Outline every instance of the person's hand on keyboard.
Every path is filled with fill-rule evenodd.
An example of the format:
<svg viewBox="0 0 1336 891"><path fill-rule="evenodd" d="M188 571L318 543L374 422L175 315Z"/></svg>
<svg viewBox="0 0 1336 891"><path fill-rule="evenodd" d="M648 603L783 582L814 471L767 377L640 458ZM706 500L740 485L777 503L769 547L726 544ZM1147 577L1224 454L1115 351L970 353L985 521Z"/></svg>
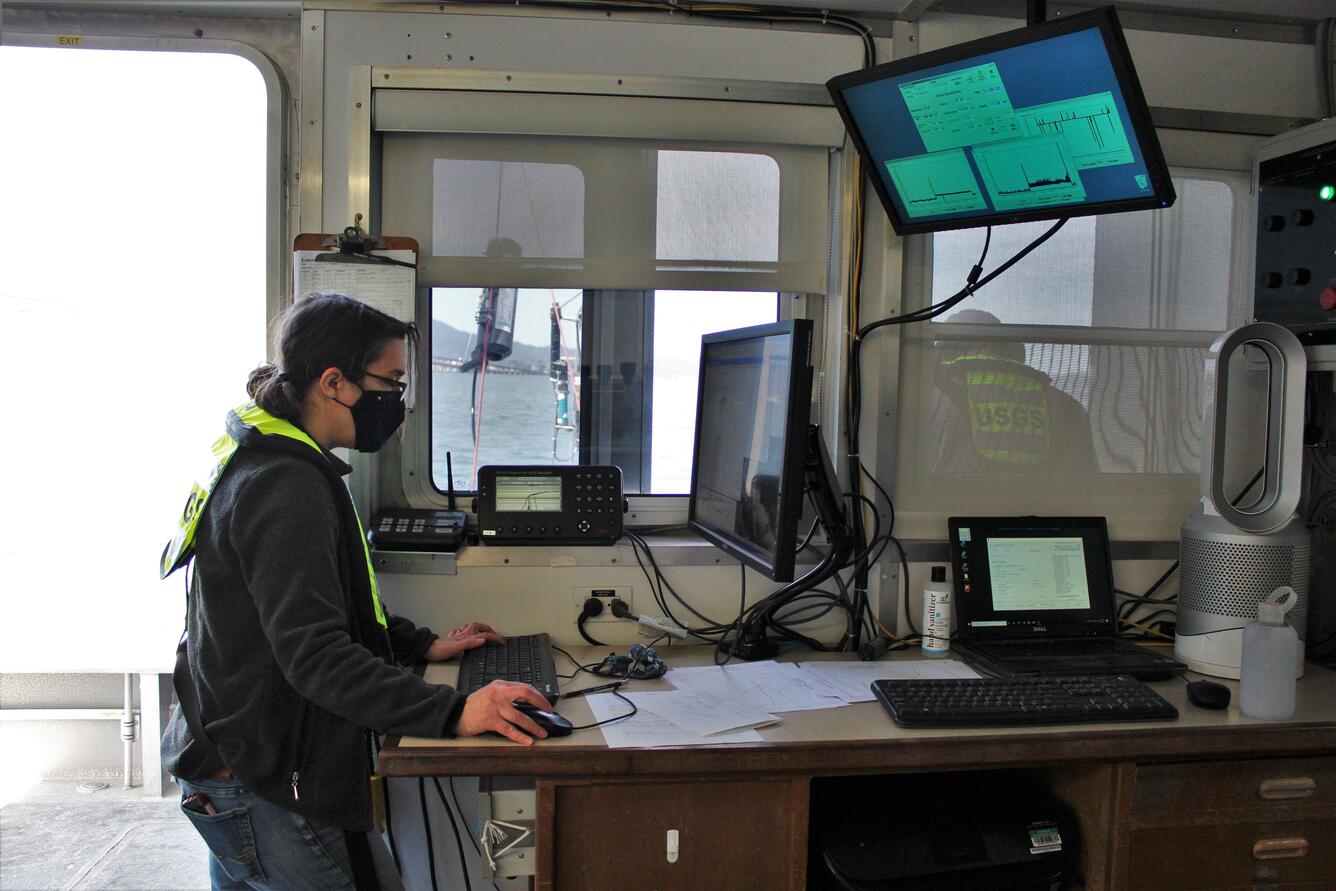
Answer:
<svg viewBox="0 0 1336 891"><path fill-rule="evenodd" d="M504 645L506 641L487 624L478 622L472 622L451 631L435 640L425 654L425 659L430 662L445 661L466 651L492 642Z"/></svg>
<svg viewBox="0 0 1336 891"><path fill-rule="evenodd" d="M538 724L515 708L512 703L519 701L527 702L544 711L552 707L538 690L527 684L496 680L468 696L456 728L456 736L473 736L492 731L522 745L532 745L534 737L543 739L548 735Z"/></svg>

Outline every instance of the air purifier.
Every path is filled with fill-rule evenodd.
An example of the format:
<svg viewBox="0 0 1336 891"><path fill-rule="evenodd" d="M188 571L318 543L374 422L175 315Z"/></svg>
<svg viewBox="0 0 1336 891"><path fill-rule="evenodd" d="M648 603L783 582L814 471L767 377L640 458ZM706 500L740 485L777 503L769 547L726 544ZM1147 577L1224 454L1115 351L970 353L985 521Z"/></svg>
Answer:
<svg viewBox="0 0 1336 891"><path fill-rule="evenodd" d="M1243 628L1256 617L1258 604L1276 588L1289 585L1299 597L1287 619L1304 641L1309 590L1310 535L1297 512L1302 480L1302 438L1306 357L1300 340L1284 326L1262 321L1228 331L1212 344L1205 371L1200 504L1182 526L1180 549L1180 579L1175 656L1195 671L1219 677L1239 678ZM1268 372L1263 489L1261 495L1246 505L1234 505L1225 490L1225 448L1230 431L1226 424L1231 358L1245 347L1255 347ZM1294 672L1298 678L1303 672L1302 645Z"/></svg>

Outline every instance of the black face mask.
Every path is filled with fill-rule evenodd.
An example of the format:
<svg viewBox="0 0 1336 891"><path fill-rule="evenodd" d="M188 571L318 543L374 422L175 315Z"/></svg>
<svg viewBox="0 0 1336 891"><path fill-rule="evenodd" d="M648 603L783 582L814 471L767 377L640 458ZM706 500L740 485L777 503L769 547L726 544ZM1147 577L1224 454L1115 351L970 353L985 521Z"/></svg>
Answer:
<svg viewBox="0 0 1336 891"><path fill-rule="evenodd" d="M349 408L355 427L355 449L360 452L373 453L379 451L403 422L405 415L405 405L400 392L363 389L361 398Z"/></svg>

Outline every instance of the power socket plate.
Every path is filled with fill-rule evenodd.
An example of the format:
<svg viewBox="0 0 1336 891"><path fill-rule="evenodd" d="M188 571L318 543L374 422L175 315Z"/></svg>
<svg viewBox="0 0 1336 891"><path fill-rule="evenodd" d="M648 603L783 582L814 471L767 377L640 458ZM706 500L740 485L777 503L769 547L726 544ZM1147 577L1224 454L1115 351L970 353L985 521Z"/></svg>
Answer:
<svg viewBox="0 0 1336 891"><path fill-rule="evenodd" d="M588 620L587 623L618 622L624 621L612 615L610 605L614 599L619 599L626 603L633 618L639 616L633 596L633 586L605 587L593 586L572 587L572 602L578 616L586 600L591 597L598 597L604 604L604 611L599 615Z"/></svg>

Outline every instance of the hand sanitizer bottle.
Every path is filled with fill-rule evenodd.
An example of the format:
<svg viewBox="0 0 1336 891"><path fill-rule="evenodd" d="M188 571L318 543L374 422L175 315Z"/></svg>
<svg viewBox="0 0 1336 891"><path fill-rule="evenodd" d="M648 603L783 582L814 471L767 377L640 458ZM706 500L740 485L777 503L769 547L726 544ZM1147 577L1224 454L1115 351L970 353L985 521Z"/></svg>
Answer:
<svg viewBox="0 0 1336 891"><path fill-rule="evenodd" d="M949 650L950 646L952 595L952 586L946 579L946 567L941 565L931 567L931 581L923 586L924 606L921 651L926 656L945 656Z"/></svg>
<svg viewBox="0 0 1336 891"><path fill-rule="evenodd" d="M1258 605L1258 619L1244 627L1243 633L1240 684L1240 710L1243 715L1266 720L1285 720L1293 717L1296 706L1296 667L1300 658L1300 644L1296 631L1285 622L1285 615L1298 599L1292 588L1285 586L1277 589Z"/></svg>

